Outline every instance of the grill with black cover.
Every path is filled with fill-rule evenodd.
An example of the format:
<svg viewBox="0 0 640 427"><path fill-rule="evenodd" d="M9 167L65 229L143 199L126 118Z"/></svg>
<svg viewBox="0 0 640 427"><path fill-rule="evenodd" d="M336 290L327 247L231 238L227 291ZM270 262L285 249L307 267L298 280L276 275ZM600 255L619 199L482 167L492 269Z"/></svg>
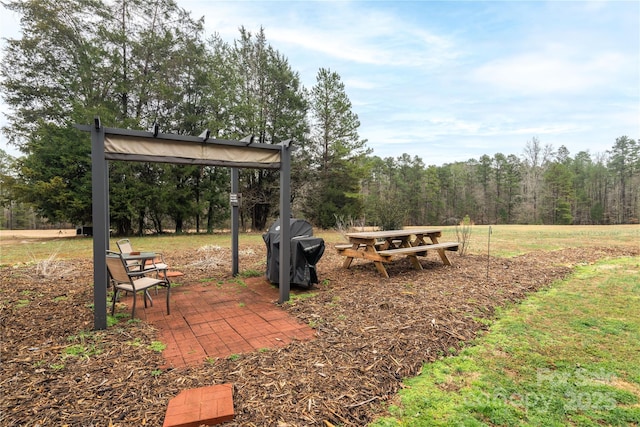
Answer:
<svg viewBox="0 0 640 427"><path fill-rule="evenodd" d="M301 219L290 218L289 224L290 228L291 244L291 254L290 283L308 287L318 283L318 279L316 269L316 265L323 255L325 248L324 239L313 236L313 230L311 224L305 220ZM267 254L266 277L272 283L279 283L279 265L280 231L281 221L279 219L274 222L263 236L267 249Z"/></svg>

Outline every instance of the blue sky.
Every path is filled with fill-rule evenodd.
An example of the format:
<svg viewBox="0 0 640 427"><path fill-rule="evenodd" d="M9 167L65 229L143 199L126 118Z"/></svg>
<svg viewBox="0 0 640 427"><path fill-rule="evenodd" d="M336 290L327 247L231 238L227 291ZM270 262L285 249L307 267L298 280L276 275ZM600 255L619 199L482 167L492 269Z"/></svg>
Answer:
<svg viewBox="0 0 640 427"><path fill-rule="evenodd" d="M359 133L379 157L418 156L427 164L439 165L497 153L521 155L526 143L536 137L543 145L566 146L572 155L582 151L598 154L610 149L618 136L640 137L640 1L530 1L463 2L459 1L239 1L176 0L179 6L191 12L194 17L204 16L207 35L218 33L229 42L238 37L240 25L254 33L263 27L269 43L289 59L291 67L299 72L305 87L312 88L320 67L338 72L346 86L346 91L361 122ZM4 16L0 22L4 32L11 29L10 16ZM6 150L6 140L0 146Z"/></svg>

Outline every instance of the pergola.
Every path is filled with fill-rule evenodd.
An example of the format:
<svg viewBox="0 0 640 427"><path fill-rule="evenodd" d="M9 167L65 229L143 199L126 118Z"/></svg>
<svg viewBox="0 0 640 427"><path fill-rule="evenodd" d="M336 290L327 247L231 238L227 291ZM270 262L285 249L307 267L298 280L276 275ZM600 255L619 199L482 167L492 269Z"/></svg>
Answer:
<svg viewBox="0 0 640 427"><path fill-rule="evenodd" d="M102 127L100 119L96 117L93 125L78 125L78 129L91 133L92 179L93 252L94 270L94 328L98 330L107 328L107 297L108 281L106 263L106 252L109 248L110 223L109 216L109 180L107 162L110 160L216 166L231 167L231 195L232 275L238 275L239 191L238 168L278 169L280 173L280 218L290 218L290 139L278 144L253 143L253 136L239 141L210 138L209 130L197 137L159 133L157 124L151 132ZM279 269L279 303L289 300L290 284L290 243L290 227L281 226L280 234Z"/></svg>

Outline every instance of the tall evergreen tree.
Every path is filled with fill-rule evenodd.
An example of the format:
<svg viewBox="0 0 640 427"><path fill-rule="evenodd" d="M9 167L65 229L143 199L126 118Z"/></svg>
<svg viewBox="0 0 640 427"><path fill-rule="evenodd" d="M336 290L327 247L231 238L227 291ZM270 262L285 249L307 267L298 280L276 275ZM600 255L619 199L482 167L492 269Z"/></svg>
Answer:
<svg viewBox="0 0 640 427"><path fill-rule="evenodd" d="M575 191L575 202L573 212L574 224L591 224L590 210L595 202L590 191L590 184L589 173L593 166L593 162L588 151L582 151L577 153L570 166L574 177L573 184Z"/></svg>
<svg viewBox="0 0 640 427"><path fill-rule="evenodd" d="M426 189L424 177L425 171L425 165L419 157L415 156L413 158L405 153L397 158L398 170L395 178L396 186L395 194L401 199L400 203L395 206L396 211L399 206L406 206L406 219L398 225L408 225L420 225L425 224L424 205L421 203L426 197L425 193Z"/></svg>
<svg viewBox="0 0 640 427"><path fill-rule="evenodd" d="M12 111L4 133L27 155L21 171L22 196L35 204L41 214L50 218L85 223L91 220L91 204L89 166L90 143L88 137L73 129L75 123L90 123L95 115L99 115L104 125L147 129L154 120L168 122L176 106L184 101L183 95L176 96L175 89L190 86L182 80L189 55L203 52L192 47L198 42L201 23L194 21L171 0L162 0L151 3L135 0L106 3L99 0L74 0L60 3L46 0L11 1L6 7L22 15L22 38L8 41L2 64L2 92ZM125 199L128 192L140 181L123 182L121 178L139 176L145 166L117 163L110 167L114 180L110 189L114 202ZM114 225L120 230L131 230L134 219L146 207L156 207L139 197L127 204L139 204L117 211L112 209ZM55 194L56 201L42 199L42 190Z"/></svg>
<svg viewBox="0 0 640 427"><path fill-rule="evenodd" d="M366 140L360 138L358 134L360 123L357 114L352 111L352 105L346 93L344 84L338 74L322 67L316 77L316 83L311 92L311 109L312 125L310 150L313 163L317 166L315 184L308 197L305 212L308 217L313 219L317 225L326 228L335 225L335 216L349 216L355 218L362 214L362 201L360 197L361 181L365 177L364 157L371 152L366 146Z"/></svg>
<svg viewBox="0 0 640 427"><path fill-rule="evenodd" d="M16 179L16 175L15 171L16 167L16 159L0 148L0 209L3 213L4 221L0 222L0 227L10 229L14 229L16 224L15 211L16 197L15 193Z"/></svg>
<svg viewBox="0 0 640 427"><path fill-rule="evenodd" d="M616 139L614 146L609 152L610 156L608 165L616 179L616 192L619 209L615 214L618 223L628 223L633 214L635 201L637 201L637 186L631 186L635 176L636 185L640 174L640 144L636 141L626 136L623 136Z"/></svg>
<svg viewBox="0 0 640 427"><path fill-rule="evenodd" d="M426 224L440 224L441 220L444 216L443 212L444 210L443 200L440 196L441 192L441 183L438 172L438 167L431 165L427 167L425 174L425 185L426 191L425 198Z"/></svg>
<svg viewBox="0 0 640 427"><path fill-rule="evenodd" d="M563 224L565 225L573 223L573 217L571 213L571 207L574 200L573 175L567 164L559 161L550 163L544 174L544 180L543 205L545 209L543 215L545 219L544 223L551 224Z"/></svg>
<svg viewBox="0 0 640 427"><path fill-rule="evenodd" d="M511 154L507 156L507 161L505 165L504 186L504 209L507 209L503 220L508 224L514 223L515 212L517 207L521 201L521 192L520 194L522 175L522 166L520 160L516 155Z"/></svg>
<svg viewBox="0 0 640 427"><path fill-rule="evenodd" d="M479 223L490 223L491 221L489 214L492 210L492 206L495 202L491 186L492 166L492 160L490 156L485 154L486 155L481 156L477 166L477 174L482 190L481 194L482 194L480 206L480 212L478 212L476 219Z"/></svg>
<svg viewBox="0 0 640 427"><path fill-rule="evenodd" d="M236 41L231 52L231 62L234 74L231 89L234 94L234 102L231 107L229 129L230 137L239 138L251 136L255 142L277 144L288 139L293 139L304 147L305 138L308 128L306 120L307 104L306 95L298 74L292 70L286 58L267 43L263 28L255 36L244 28L240 28L240 39ZM241 171L241 182L243 197L243 207L242 218L250 217L252 227L256 229L264 229L268 219L278 206L279 182L278 172L258 169ZM297 162L293 164L292 181L299 182L298 172L302 169ZM294 194L297 186L292 186Z"/></svg>
<svg viewBox="0 0 640 427"><path fill-rule="evenodd" d="M590 209L590 217L592 222L596 224L609 224L613 222L609 210L610 175L605 164L607 160L605 155L601 153L595 156L593 164L589 169L590 193L593 200L594 201Z"/></svg>

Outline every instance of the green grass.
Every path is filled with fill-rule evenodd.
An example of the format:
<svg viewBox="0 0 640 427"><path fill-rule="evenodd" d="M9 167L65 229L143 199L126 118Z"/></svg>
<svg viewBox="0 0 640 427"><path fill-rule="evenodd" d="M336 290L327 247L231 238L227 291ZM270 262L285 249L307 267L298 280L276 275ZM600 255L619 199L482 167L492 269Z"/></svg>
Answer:
<svg viewBox="0 0 640 427"><path fill-rule="evenodd" d="M30 300L25 299L22 299L18 300L15 306L15 307L19 309L20 308L26 307L30 304Z"/></svg>
<svg viewBox="0 0 640 427"><path fill-rule="evenodd" d="M72 356L82 358L88 358L97 354L102 353L102 350L98 348L94 345L87 346L80 344L74 344L67 347L64 351L64 355L68 356Z"/></svg>
<svg viewBox="0 0 640 427"><path fill-rule="evenodd" d="M240 272L239 275L241 278L245 278L260 277L264 275L264 271L260 271L252 269L248 269Z"/></svg>
<svg viewBox="0 0 640 427"><path fill-rule="evenodd" d="M59 260L85 258L93 253L93 239L84 237L68 237L64 238L44 239L24 239L19 243L2 245L2 266L8 265L36 263L41 260L47 259L54 253ZM131 243L136 250L164 252L185 249L196 249L208 245L231 247L231 237L229 233L219 234L183 234L179 235L169 234L157 236L131 237ZM240 245L264 244L260 233L242 233L239 237ZM116 242L119 238L111 238L109 247L117 249Z"/></svg>
<svg viewBox="0 0 640 427"><path fill-rule="evenodd" d="M161 352L166 348L166 344L163 343L159 341L153 341L148 347L149 349L157 352Z"/></svg>
<svg viewBox="0 0 640 427"><path fill-rule="evenodd" d="M637 248L640 240L640 227L636 225L592 226L539 226L517 225L491 225L491 235L489 235L489 226L473 226L470 237L469 254L486 254L488 249L494 256L513 256L536 250L554 250L570 247L600 247L614 244ZM2 245L2 266L24 263L35 263L50 258L54 253L57 260L87 258L91 256L93 249L91 238L79 237L23 240L19 243ZM231 238L229 233L217 234L186 234L180 235L168 234L157 236L131 237L132 246L138 250L168 252L199 248L208 245L231 247ZM239 245L264 245L261 233L241 233L239 237ZM317 230L313 234L323 238L329 247L333 244L344 241L343 237L335 231ZM441 241L456 241L455 227L437 227L443 230ZM116 249L116 238L112 238L109 246Z"/></svg>
<svg viewBox="0 0 640 427"><path fill-rule="evenodd" d="M316 292L302 292L300 293L293 293L290 295L290 299L285 303L293 305L298 301L302 301L316 296Z"/></svg>
<svg viewBox="0 0 640 427"><path fill-rule="evenodd" d="M485 336L458 354L424 366L420 376L406 380L406 388L400 392L398 404L389 407L391 416L378 419L372 426L594 426L603 425L624 426L640 424L640 368L638 348L640 341L640 257L603 261L594 265L579 267L572 277L530 297L523 303L504 311Z"/></svg>
<svg viewBox="0 0 640 427"><path fill-rule="evenodd" d="M70 335L67 339L71 344L64 349L62 358L68 357L89 358L97 354L101 354L103 350L100 347L100 339L98 335L92 331L81 331L76 335Z"/></svg>
<svg viewBox="0 0 640 427"><path fill-rule="evenodd" d="M638 248L640 237L640 229L639 225L589 226L511 225L480 225L472 226L468 253L477 254L487 254L488 250L492 256L511 257L534 251L545 251L558 250L570 247L602 247L617 245ZM442 241L456 239L455 227L442 227L443 233Z"/></svg>

